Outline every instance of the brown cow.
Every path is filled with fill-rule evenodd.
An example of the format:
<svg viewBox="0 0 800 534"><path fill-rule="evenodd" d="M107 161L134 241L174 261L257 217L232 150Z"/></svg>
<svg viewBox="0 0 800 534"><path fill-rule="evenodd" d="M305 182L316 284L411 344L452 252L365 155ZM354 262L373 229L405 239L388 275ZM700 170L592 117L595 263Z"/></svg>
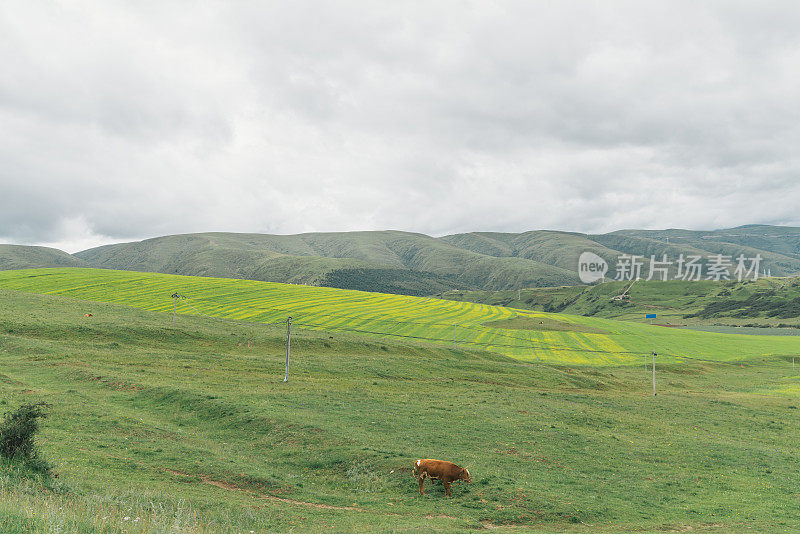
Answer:
<svg viewBox="0 0 800 534"><path fill-rule="evenodd" d="M450 486L453 481L462 480L466 482L471 482L471 477L468 470L448 461L444 461L432 459L417 459L412 470L412 474L419 480L419 491L423 496L425 493L423 487L424 480L426 476L432 479L438 479L442 480L445 490L445 495L449 497L451 494Z"/></svg>

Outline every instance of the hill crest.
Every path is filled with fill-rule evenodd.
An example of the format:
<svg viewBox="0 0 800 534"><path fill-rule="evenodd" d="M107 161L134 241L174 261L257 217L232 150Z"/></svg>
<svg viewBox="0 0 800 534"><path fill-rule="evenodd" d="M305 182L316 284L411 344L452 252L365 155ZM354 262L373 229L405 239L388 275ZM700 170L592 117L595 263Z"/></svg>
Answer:
<svg viewBox="0 0 800 534"><path fill-rule="evenodd" d="M294 283L414 295L429 295L452 290L499 290L579 284L577 273L578 258L582 252L594 252L612 266L623 253L643 256L645 273L651 256L675 258L684 255L707 257L714 255L762 257L761 268L775 276L792 276L800 273L800 228L762 225L748 225L736 228L705 231L676 229L658 230L620 230L604 234L587 234L555 230L535 230L518 233L494 232L471 232L437 237L397 230L308 233L285 235L249 233L208 232L162 236L139 241L100 246L70 255L53 249L7 245L0 249L0 269L66 266L91 267Z"/></svg>

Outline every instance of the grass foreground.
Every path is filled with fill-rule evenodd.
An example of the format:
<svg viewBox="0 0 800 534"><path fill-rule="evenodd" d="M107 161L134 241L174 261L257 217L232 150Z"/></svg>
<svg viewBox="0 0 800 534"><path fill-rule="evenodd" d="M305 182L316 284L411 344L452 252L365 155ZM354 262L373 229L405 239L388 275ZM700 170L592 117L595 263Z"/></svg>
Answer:
<svg viewBox="0 0 800 534"><path fill-rule="evenodd" d="M800 368L793 372L791 337L780 354L772 353L771 337L692 334L765 345L742 358L657 364L658 396L652 396L652 374L640 365L578 365L521 359L483 350L424 345L412 339L370 338L359 332L300 329L293 336L290 380L283 383L285 325L227 323L184 314L173 327L171 314L110 303L0 289L0 407L9 412L24 403L43 401L51 406L38 444L43 456L53 464L57 478L45 478L12 461L0 464L0 532L21 532L459 532L492 528L538 532L662 532L666 531L789 532L800 530L800 465L797 452L800 445ZM422 498L409 471L414 459L424 457L447 459L470 468L474 483L453 485L453 499L445 499L442 485L430 486Z"/></svg>
<svg viewBox="0 0 800 534"><path fill-rule="evenodd" d="M527 329L533 334L613 337L630 344L654 331L677 349L703 340L712 352L722 339L729 352L717 362L677 357L657 365L658 396L652 396L652 370L627 360L589 362L561 350L562 360L520 358L467 345L454 349L413 338L350 332L332 320L319 329L301 328L293 332L290 380L283 383L286 325L230 322L182 314L173 327L170 299L159 312L143 309L180 277L165 277L157 289L136 278L127 294L106 279L63 287L59 295L42 295L0 288L0 411L10 411L24 403L47 402L50 408L37 445L57 477L45 477L14 461L0 463L0 532L42 532L460 532L485 529L540 532L791 532L799 530L800 368L793 370L793 357L800 359L800 347L794 339L686 332L586 318L576 320L584 331L566 331L573 317L547 314L520 316L517 311L452 303L433 323L459 313L478 327L489 320L512 321L509 330ZM344 309L362 310L361 330L425 315L413 306L435 307L430 299L390 301L381 324L379 305L363 292L337 293L345 302L303 299L293 292L320 288L284 287L293 308L303 303L320 320ZM452 500L438 483L420 497L409 469L416 458L442 458L470 468L473 484L454 484ZM237 281L213 286L214 280L187 279L192 291L216 291L222 305ZM227 320L259 309L256 302L237 310L223 306L216 312ZM138 307L98 301L102 293ZM553 322L551 332L539 329L538 315ZM36 271L13 274L30 284ZM55 283L41 286L43 292L57 293ZM728 350L741 344L750 352Z"/></svg>

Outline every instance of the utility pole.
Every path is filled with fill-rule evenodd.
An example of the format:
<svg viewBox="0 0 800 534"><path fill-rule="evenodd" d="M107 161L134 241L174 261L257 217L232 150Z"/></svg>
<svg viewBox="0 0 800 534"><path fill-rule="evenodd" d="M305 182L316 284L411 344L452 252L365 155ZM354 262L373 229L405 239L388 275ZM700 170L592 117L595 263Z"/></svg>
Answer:
<svg viewBox="0 0 800 534"><path fill-rule="evenodd" d="M291 324L292 319L290 315L287 320L287 329L286 352L286 358L285 375L284 382L288 382L289 359L290 353L290 346Z"/></svg>
<svg viewBox="0 0 800 534"><path fill-rule="evenodd" d="M180 296L177 291L170 296L173 298L174 303L173 310L173 326L177 325L176 324L176 313L177 301Z"/></svg>
<svg viewBox="0 0 800 534"><path fill-rule="evenodd" d="M656 355L655 349L652 354L652 366L653 388L653 396L656 396L656 384L655 365L655 358L657 354Z"/></svg>

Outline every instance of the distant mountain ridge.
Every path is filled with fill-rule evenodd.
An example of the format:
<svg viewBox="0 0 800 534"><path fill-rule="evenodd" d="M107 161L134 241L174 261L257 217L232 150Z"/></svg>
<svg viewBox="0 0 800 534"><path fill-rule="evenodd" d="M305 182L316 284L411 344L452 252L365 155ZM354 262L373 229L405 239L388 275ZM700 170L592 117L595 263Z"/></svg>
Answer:
<svg viewBox="0 0 800 534"><path fill-rule="evenodd" d="M396 293L424 295L447 289L462 288L556 285L577 283L576 272L542 262L522 258L498 257L482 254L454 246L442 240L421 234L396 231L316 233L292 235L210 233L167 236L138 242L104 246L77 253L76 257L96 267L206 276L219 276L281 282L301 283Z"/></svg>
<svg viewBox="0 0 800 534"><path fill-rule="evenodd" d="M8 270L43 267L91 267L79 258L57 249L45 247L4 244L0 244L0 270Z"/></svg>
<svg viewBox="0 0 800 534"><path fill-rule="evenodd" d="M342 232L283 235L214 232L165 236L141 241L101 246L70 255L54 249L8 245L0 245L0 270L33 267L76 266L274 281L416 295L430 295L454 289L471 290L497 290L578 284L578 256L585 251L593 252L607 261L612 268L621 254L636 254L645 258L645 272L651 255L675 260L680 254L705 257L714 255L762 257L761 268L778 277L800 274L800 227L749 225L737 228L711 231L669 230L624 230L597 235L560 231L541 230L518 233L476 232L450 235L438 238L416 233L397 231Z"/></svg>

